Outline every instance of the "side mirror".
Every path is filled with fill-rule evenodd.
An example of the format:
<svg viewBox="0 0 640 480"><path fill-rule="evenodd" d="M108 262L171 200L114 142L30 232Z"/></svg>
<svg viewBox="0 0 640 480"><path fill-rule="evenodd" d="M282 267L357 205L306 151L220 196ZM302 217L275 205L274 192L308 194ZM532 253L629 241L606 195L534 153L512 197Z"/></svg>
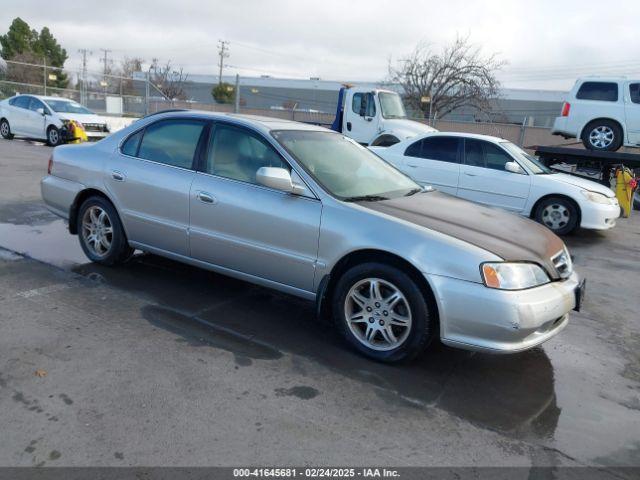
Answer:
<svg viewBox="0 0 640 480"><path fill-rule="evenodd" d="M525 173L521 166L516 162L515 161L512 161L505 163L505 170L509 172L519 174L523 174Z"/></svg>
<svg viewBox="0 0 640 480"><path fill-rule="evenodd" d="M43 116L45 116L45 112L43 108L39 108L35 111L38 113Z"/></svg>
<svg viewBox="0 0 640 480"><path fill-rule="evenodd" d="M292 179L289 171L283 168L275 167L260 167L256 173L256 180L258 184L281 191L298 195L303 194L305 190L304 188L292 182Z"/></svg>

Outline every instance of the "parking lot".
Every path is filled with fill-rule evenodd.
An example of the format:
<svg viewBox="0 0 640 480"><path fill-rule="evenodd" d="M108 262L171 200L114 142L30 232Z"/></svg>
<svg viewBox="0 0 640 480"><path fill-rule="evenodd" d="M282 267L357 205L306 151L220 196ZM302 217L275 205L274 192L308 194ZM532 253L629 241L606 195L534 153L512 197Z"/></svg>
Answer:
<svg viewBox="0 0 640 480"><path fill-rule="evenodd" d="M640 213L619 221L618 227L605 233L581 231L566 239L578 271L587 278L587 296L582 312L572 314L568 328L540 348L508 357L477 354L436 345L415 363L399 366L381 365L353 354L328 324L316 319L313 305L289 296L143 253L123 267L111 269L87 263L76 238L67 233L64 222L47 211L40 200L39 181L45 173L51 149L35 142L0 140L0 405L1 411L0 464L19 466L301 465L484 466L601 466L603 476L618 477L610 467L640 465Z"/></svg>

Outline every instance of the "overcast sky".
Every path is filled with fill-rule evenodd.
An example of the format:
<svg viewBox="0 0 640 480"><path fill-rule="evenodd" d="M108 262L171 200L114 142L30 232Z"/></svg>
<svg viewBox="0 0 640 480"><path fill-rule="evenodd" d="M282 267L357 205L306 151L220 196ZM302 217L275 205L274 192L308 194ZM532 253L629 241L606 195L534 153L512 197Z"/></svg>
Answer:
<svg viewBox="0 0 640 480"><path fill-rule="evenodd" d="M89 69L100 70L101 48L111 49L109 56L116 63L125 56L138 56L150 61L152 57L168 60L192 73L216 73L218 39L229 40L230 53L225 73L252 76L267 74L278 77L304 78L314 76L332 80L382 80L386 76L388 59L398 59L411 52L419 42L429 43L436 50L453 41L457 34L466 35L486 53L498 53L508 64L499 76L505 87L569 89L578 74L640 74L640 0L527 0L480 1L358 0L249 0L217 1L176 0L83 2L22 0L18 2L0 1L0 32L5 33L13 18L20 16L37 30L47 25L69 54L68 68L78 70L80 63L78 48L92 49Z"/></svg>

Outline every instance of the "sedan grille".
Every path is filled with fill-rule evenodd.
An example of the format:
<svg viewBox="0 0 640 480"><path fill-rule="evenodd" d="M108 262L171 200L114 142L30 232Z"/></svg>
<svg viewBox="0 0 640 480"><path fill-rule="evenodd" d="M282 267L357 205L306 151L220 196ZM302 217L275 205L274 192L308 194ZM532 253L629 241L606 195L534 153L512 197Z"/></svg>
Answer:
<svg viewBox="0 0 640 480"><path fill-rule="evenodd" d="M554 267L561 278L568 278L572 274L573 268L572 260L570 254L566 248L550 258L554 266Z"/></svg>
<svg viewBox="0 0 640 480"><path fill-rule="evenodd" d="M90 132L106 132L106 125L104 124L92 123L83 123L83 125L85 129L85 131Z"/></svg>

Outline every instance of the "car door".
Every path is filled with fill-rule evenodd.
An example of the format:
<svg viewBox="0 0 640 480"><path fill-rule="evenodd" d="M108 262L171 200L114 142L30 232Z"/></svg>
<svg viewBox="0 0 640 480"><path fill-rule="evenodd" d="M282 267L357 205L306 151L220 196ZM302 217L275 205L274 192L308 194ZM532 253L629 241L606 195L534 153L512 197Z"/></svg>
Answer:
<svg viewBox="0 0 640 480"><path fill-rule="evenodd" d="M372 92L358 92L353 94L350 105L345 105L345 111L347 112L345 124L346 131L342 133L362 144L368 144L373 138L377 132L376 109L375 97Z"/></svg>
<svg viewBox="0 0 640 480"><path fill-rule="evenodd" d="M13 102L10 105L10 115L8 119L12 133L26 136L28 135L27 124L27 114L31 97L23 95L15 98Z"/></svg>
<svg viewBox="0 0 640 480"><path fill-rule="evenodd" d="M501 207L518 213L524 209L530 190L531 180L529 175L525 173L512 173L505 169L506 163L516 161L503 148L493 143L478 139L464 138L464 163L461 167L460 181L458 187L458 196L464 198L481 203Z"/></svg>
<svg viewBox="0 0 640 480"><path fill-rule="evenodd" d="M256 171L263 166L290 168L286 161L261 135L244 128L218 122L211 132L206 155L192 185L190 200L191 209L190 232L191 255L195 259L306 291L313 291L322 203L317 198L290 194L256 184Z"/></svg>
<svg viewBox="0 0 640 480"><path fill-rule="evenodd" d="M43 113L48 110L42 101L34 97L31 97L28 108L25 112L25 123L24 127L27 135L33 138L42 139L46 139L46 118L44 114L38 111L40 108Z"/></svg>
<svg viewBox="0 0 640 480"><path fill-rule="evenodd" d="M442 191L453 195L457 193L460 170L460 148L461 142L459 137L449 136L430 136L417 141L410 145L405 151L405 172L421 185L430 185Z"/></svg>
<svg viewBox="0 0 640 480"><path fill-rule="evenodd" d="M104 175L106 187L118 207L129 240L139 247L145 247L183 256L188 256L189 198L191 185L195 176L193 162L207 126L205 121L187 118L160 119L128 137L106 163Z"/></svg>
<svg viewBox="0 0 640 480"><path fill-rule="evenodd" d="M628 138L628 142L634 144L640 144L640 82L633 82L628 85L628 89L629 97L628 102L625 98L625 112L626 126Z"/></svg>

